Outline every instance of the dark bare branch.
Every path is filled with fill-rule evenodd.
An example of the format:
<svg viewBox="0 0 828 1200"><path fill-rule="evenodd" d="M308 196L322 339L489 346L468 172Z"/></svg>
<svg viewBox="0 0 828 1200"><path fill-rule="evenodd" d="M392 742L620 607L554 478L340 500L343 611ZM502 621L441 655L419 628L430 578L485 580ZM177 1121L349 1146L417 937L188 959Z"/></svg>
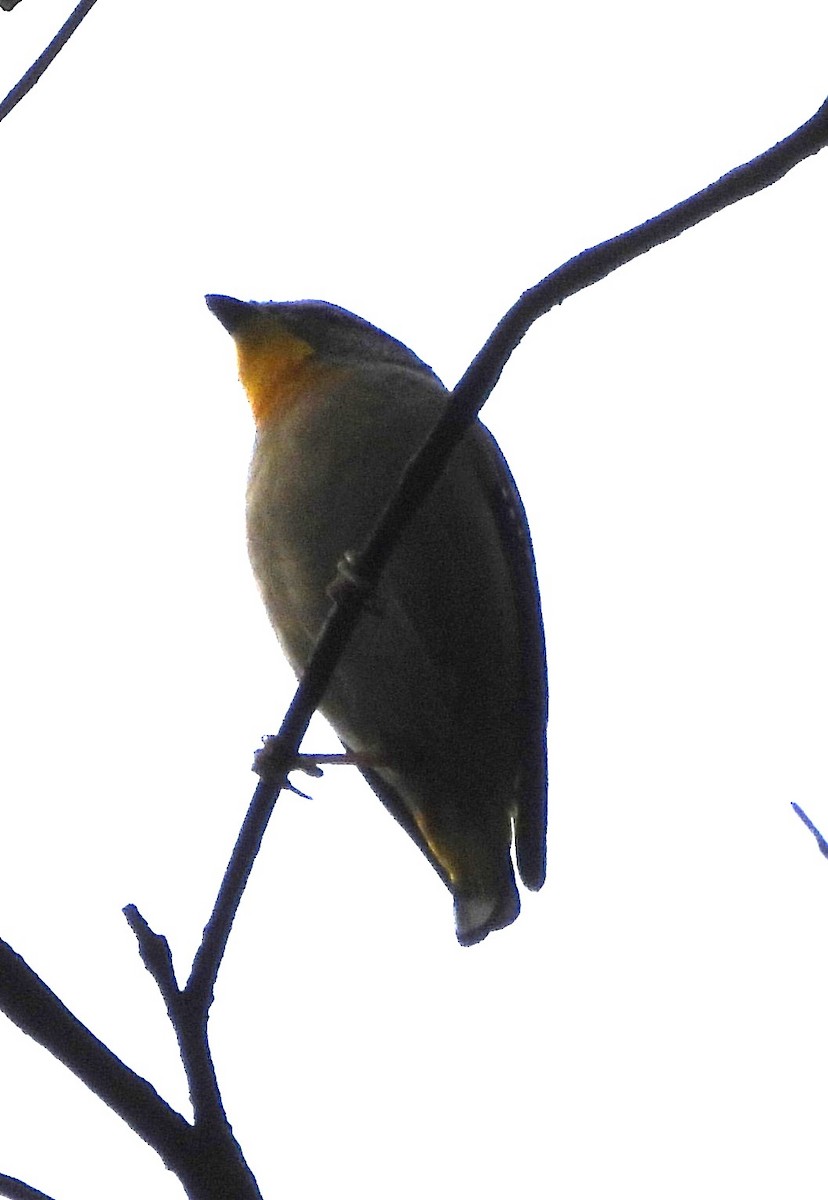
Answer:
<svg viewBox="0 0 828 1200"><path fill-rule="evenodd" d="M9 1200L53 1200L53 1198L18 1179L0 1173L0 1196L5 1197ZM0 4L5 7L5 3L0 0Z"/></svg>
<svg viewBox="0 0 828 1200"><path fill-rule="evenodd" d="M62 27L37 59L0 103L0 122L5 118L34 85L43 74L94 5L95 0L81 0ZM19 0L5 1L2 7L11 8Z"/></svg>
<svg viewBox="0 0 828 1200"><path fill-rule="evenodd" d="M129 925L136 937L142 961L156 983L169 1011L171 1004L174 1008L179 992L175 976L169 944L165 937L153 931L135 905L125 906L123 911Z"/></svg>
<svg viewBox="0 0 828 1200"><path fill-rule="evenodd" d="M792 802L792 807L797 814L816 839L820 852L828 859L828 842L819 830L801 808L798 804Z"/></svg>
<svg viewBox="0 0 828 1200"><path fill-rule="evenodd" d="M163 1100L149 1083L130 1069L81 1023L18 954L5 941L0 941L0 1009L22 1030L62 1062L146 1141L160 1152L163 1145L174 1146L189 1132L189 1124Z"/></svg>

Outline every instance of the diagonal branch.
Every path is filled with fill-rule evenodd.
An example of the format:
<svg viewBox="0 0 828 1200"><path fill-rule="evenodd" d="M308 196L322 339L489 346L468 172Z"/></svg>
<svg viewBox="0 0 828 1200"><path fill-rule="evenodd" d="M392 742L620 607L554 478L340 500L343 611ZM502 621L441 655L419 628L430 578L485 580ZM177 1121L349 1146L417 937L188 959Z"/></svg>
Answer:
<svg viewBox="0 0 828 1200"><path fill-rule="evenodd" d="M94 5L95 0L81 0L59 31L37 59L0 103L0 122L4 119L31 89L48 67Z"/></svg>
<svg viewBox="0 0 828 1200"><path fill-rule="evenodd" d="M0 1196L5 1197L9 1200L52 1200L51 1197L18 1179L4 1174L0 1174Z"/></svg>
<svg viewBox="0 0 828 1200"><path fill-rule="evenodd" d="M813 835L817 843L819 849L823 856L828 857L828 841L810 819L798 804L792 802L791 806L795 812L800 818Z"/></svg>
<svg viewBox="0 0 828 1200"><path fill-rule="evenodd" d="M463 420L466 411L478 412L493 388L511 354L535 320L576 293L597 282L637 257L674 238L719 211L775 183L796 165L828 145L828 102L827 98L814 115L790 135L762 154L729 172L707 187L645 222L574 257L526 292L501 320L454 390L454 408L460 408L455 420ZM454 425L453 417L445 425Z"/></svg>
<svg viewBox="0 0 828 1200"><path fill-rule="evenodd" d="M148 1082L128 1067L82 1024L28 965L6 942L0 940L0 1009L22 1030L62 1062L170 1164L174 1149L181 1146L192 1129L185 1119L168 1105Z"/></svg>

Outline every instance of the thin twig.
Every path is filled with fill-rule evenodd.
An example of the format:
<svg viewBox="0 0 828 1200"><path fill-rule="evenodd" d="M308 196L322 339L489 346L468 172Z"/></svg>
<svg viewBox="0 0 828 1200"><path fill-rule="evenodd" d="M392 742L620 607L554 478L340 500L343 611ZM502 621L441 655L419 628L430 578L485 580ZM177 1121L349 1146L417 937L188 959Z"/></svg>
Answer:
<svg viewBox="0 0 828 1200"><path fill-rule="evenodd" d="M152 930L143 916L134 904L129 904L123 910L124 915L138 942L140 958L156 983L168 1009L174 1008L180 994L175 976L169 942L163 935L157 934Z"/></svg>
<svg viewBox="0 0 828 1200"><path fill-rule="evenodd" d="M81 0L64 24L49 44L0 103L0 122L4 119L35 84L42 75L94 5L97 0Z"/></svg>
<svg viewBox="0 0 828 1200"><path fill-rule="evenodd" d="M53 1200L53 1198L18 1179L4 1174L0 1174L0 1196L5 1197L9 1200Z"/></svg>
<svg viewBox="0 0 828 1200"><path fill-rule="evenodd" d="M792 801L792 807L796 813L814 836L817 842L820 852L828 859L828 842L818 829L798 804Z"/></svg>
<svg viewBox="0 0 828 1200"><path fill-rule="evenodd" d="M478 411L494 386L511 354L535 320L581 290L597 282L633 259L670 240L723 209L775 183L796 165L828 145L828 102L827 98L814 115L790 135L752 160L732 170L710 185L655 217L574 257L525 293L499 323L454 390L453 409L460 408L457 421L470 409ZM452 427L455 419L447 415L445 426Z"/></svg>
<svg viewBox="0 0 828 1200"><path fill-rule="evenodd" d="M128 905L123 911L128 923L136 936L142 961L158 986L179 1045L181 1059L186 1074L196 1128L213 1130L214 1141L224 1140L235 1145L223 1106L207 1034L208 1006L203 996L180 989L176 980L168 938L154 932L135 905Z"/></svg>

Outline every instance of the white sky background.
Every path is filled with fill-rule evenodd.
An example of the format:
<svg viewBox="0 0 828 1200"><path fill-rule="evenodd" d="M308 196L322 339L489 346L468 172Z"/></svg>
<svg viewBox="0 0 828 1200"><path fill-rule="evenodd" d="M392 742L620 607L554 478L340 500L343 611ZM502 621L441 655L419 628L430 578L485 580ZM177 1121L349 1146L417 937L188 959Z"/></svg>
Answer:
<svg viewBox="0 0 828 1200"><path fill-rule="evenodd" d="M512 927L468 951L455 944L450 895L353 771L330 770L308 800L280 800L220 974L210 1030L228 1113L265 1196L457 1197L820 1197L825 1194L828 866L788 805L794 799L828 828L828 386L825 379L828 151L774 186L622 270L539 321L513 358L485 413L518 479L533 526L551 667L550 879ZM451 385L518 293L575 253L660 211L786 135L818 107L828 90L824 2L508 4L421 0L416 6L170 2L158 10L101 0L39 84L1 127L0 472L3 559L0 931L84 1021L180 1109L187 1101L172 1035L120 909L131 901L169 938L184 977L254 784L248 765L261 733L275 729L294 684L263 614L245 557L243 496L252 429L229 338L202 303L207 290L260 299L324 298L347 306L404 340ZM64 1200L182 1195L153 1153L65 1071L3 1019L0 1023L0 1167ZM71 11L69 0L27 0L0 20L0 92L13 84ZM307 745L333 750L334 736L318 721Z"/></svg>

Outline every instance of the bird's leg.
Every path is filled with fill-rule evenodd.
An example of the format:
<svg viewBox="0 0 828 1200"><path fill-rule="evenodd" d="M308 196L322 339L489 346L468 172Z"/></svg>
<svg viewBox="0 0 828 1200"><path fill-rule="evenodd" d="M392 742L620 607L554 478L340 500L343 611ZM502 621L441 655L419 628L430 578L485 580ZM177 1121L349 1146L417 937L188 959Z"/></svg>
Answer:
<svg viewBox="0 0 828 1200"><path fill-rule="evenodd" d="M322 767L326 765L353 765L358 767L382 765L378 756L370 753L361 753L347 750L343 753L306 754L300 753L295 756L290 767L290 771L299 770L313 777L322 777ZM263 740L263 746L254 754L253 771L261 776L265 774L280 745L277 735L268 735ZM288 783L292 790L298 790Z"/></svg>
<svg viewBox="0 0 828 1200"><path fill-rule="evenodd" d="M342 753L314 754L298 754L291 769L301 770L305 773L315 777L322 777L322 765L375 765L375 756L362 755L348 751Z"/></svg>

